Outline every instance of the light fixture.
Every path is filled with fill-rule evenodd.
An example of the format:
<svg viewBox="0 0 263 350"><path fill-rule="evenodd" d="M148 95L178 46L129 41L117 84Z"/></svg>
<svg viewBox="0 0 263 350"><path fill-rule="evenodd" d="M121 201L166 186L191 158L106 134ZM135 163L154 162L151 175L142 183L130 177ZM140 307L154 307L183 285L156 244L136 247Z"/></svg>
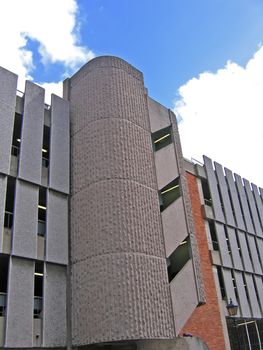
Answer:
<svg viewBox="0 0 263 350"><path fill-rule="evenodd" d="M38 208L41 209L46 210L46 207L41 205L38 205Z"/></svg>
<svg viewBox="0 0 263 350"><path fill-rule="evenodd" d="M154 141L154 145L155 144L165 139L170 136L170 133L167 134L158 139Z"/></svg>
<svg viewBox="0 0 263 350"><path fill-rule="evenodd" d="M183 245L187 243L187 239L183 241L178 245Z"/></svg>
<svg viewBox="0 0 263 350"><path fill-rule="evenodd" d="M42 148L42 152L45 153L49 152L47 150Z"/></svg>
<svg viewBox="0 0 263 350"><path fill-rule="evenodd" d="M19 142L21 142L21 139L19 138L15 139Z"/></svg>
<svg viewBox="0 0 263 350"><path fill-rule="evenodd" d="M168 189L161 192L161 194L164 194L174 189L179 187L179 185L175 185L177 186L174 186Z"/></svg>
<svg viewBox="0 0 263 350"><path fill-rule="evenodd" d="M231 317L232 317L237 315L238 307L238 305L235 305L230 297L229 305L228 303L226 307L229 315Z"/></svg>
<svg viewBox="0 0 263 350"><path fill-rule="evenodd" d="M34 275L39 276L43 276L43 273L35 272Z"/></svg>

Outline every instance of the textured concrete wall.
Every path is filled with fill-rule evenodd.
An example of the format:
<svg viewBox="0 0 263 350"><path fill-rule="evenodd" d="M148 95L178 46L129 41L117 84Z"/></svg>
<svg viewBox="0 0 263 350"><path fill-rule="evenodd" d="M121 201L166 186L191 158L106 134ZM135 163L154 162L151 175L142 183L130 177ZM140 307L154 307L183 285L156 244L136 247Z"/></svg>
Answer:
<svg viewBox="0 0 263 350"><path fill-rule="evenodd" d="M34 261L23 259L13 257L10 262L9 272L8 293L6 337L5 346L11 348L15 347L22 348L30 348L33 344L33 306L34 284Z"/></svg>
<svg viewBox="0 0 263 350"><path fill-rule="evenodd" d="M47 261L52 262L64 264L68 264L68 201L67 196L51 190L48 192L47 209L47 224L46 247L46 257Z"/></svg>
<svg viewBox="0 0 263 350"><path fill-rule="evenodd" d="M66 278L66 267L47 263L45 270L44 293L44 305L43 322L43 346L49 347L66 346Z"/></svg>
<svg viewBox="0 0 263 350"><path fill-rule="evenodd" d="M19 171L19 177L28 181L40 184L41 182L42 156L43 133L44 117L44 89L28 81L27 80L25 89L23 122L22 126L20 154Z"/></svg>
<svg viewBox="0 0 263 350"><path fill-rule="evenodd" d="M11 153L12 137L14 120L15 113L16 93L17 80L17 76L1 67L0 68L0 119L1 123L0 132L0 172L7 174L9 174L10 163Z"/></svg>
<svg viewBox="0 0 263 350"><path fill-rule="evenodd" d="M23 181L18 180L16 184L15 205L14 218L13 241L13 254L20 256L32 258L36 258L37 254L37 234L38 212L38 194L39 190L37 186L28 183Z"/></svg>
<svg viewBox="0 0 263 350"><path fill-rule="evenodd" d="M69 193L69 151L70 147L69 132L69 105L68 101L64 100L59 97L52 95L51 104L51 123L52 125L50 135L50 179L49 183L50 187L54 189L65 193Z"/></svg>
<svg viewBox="0 0 263 350"><path fill-rule="evenodd" d="M124 339L157 338L172 338L175 334L174 330L163 240L161 228L157 184L154 169L147 99L141 73L122 60L112 57L100 57L87 64L78 73L64 84L70 101L72 154L71 158L72 168L71 229L72 251L72 328L73 344L77 345Z"/></svg>

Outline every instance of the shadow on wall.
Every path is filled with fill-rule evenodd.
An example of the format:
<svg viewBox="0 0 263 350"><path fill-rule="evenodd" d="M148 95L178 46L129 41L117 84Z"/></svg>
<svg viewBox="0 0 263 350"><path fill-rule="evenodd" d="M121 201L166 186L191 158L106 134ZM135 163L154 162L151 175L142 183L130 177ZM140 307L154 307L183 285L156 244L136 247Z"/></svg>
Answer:
<svg viewBox="0 0 263 350"><path fill-rule="evenodd" d="M134 341L116 342L106 343L98 345L92 345L88 347L79 347L79 349L83 349L96 350L99 348L101 350L161 350L210 350L206 344L199 338L190 336L185 337L178 337L174 339L152 340L140 340Z"/></svg>

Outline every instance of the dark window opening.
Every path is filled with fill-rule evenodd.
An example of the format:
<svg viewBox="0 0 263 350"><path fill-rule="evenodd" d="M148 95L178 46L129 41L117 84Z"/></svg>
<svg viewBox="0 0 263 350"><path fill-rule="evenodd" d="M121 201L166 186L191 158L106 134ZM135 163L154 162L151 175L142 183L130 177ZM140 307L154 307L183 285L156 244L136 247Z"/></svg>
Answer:
<svg viewBox="0 0 263 350"><path fill-rule="evenodd" d="M8 269L9 261L8 257L2 256L0 256L0 317L3 316L5 316L6 304L7 289L8 273Z"/></svg>
<svg viewBox="0 0 263 350"><path fill-rule="evenodd" d="M41 315L43 307L42 303L43 299L43 282L44 268L44 264L41 262L36 262L35 264L34 283L34 318L41 318Z"/></svg>
<svg viewBox="0 0 263 350"><path fill-rule="evenodd" d="M172 135L171 126L170 126L163 129L159 130L152 134L152 140L155 152L166 146L172 143Z"/></svg>
<svg viewBox="0 0 263 350"><path fill-rule="evenodd" d="M250 298L249 297L248 290L246 282L244 273L242 271L242 275L243 283L246 295L249 305L250 305Z"/></svg>
<svg viewBox="0 0 263 350"><path fill-rule="evenodd" d="M221 267L217 266L217 272L218 278L221 294L222 299L225 300L226 298L226 294L224 282L223 278L222 273Z"/></svg>
<svg viewBox="0 0 263 350"><path fill-rule="evenodd" d="M189 246L189 237L186 237L175 250L168 258L167 261L167 265L169 282L171 282L176 275L178 274L188 261L190 259Z"/></svg>
<svg viewBox="0 0 263 350"><path fill-rule="evenodd" d="M13 217L14 209L15 189L15 185L16 183L14 178L10 177L8 177L7 181L6 200L5 206L5 210L4 227L10 229L12 229L13 225Z"/></svg>
<svg viewBox="0 0 263 350"><path fill-rule="evenodd" d="M38 232L37 232L39 236L45 236L46 230L46 195L47 191L46 188L40 186L39 191L38 212Z"/></svg>
<svg viewBox="0 0 263 350"><path fill-rule="evenodd" d="M47 168L49 167L50 151L50 127L44 125L43 133L43 137L42 154L42 166Z"/></svg>
<svg viewBox="0 0 263 350"><path fill-rule="evenodd" d="M243 260L241 252L240 243L237 229L235 229L235 233L237 244L240 257L242 262L243 262Z"/></svg>
<svg viewBox="0 0 263 350"><path fill-rule="evenodd" d="M21 115L17 113L15 114L14 123L13 136L11 154L14 156L18 157L20 152L21 137L22 121L22 115Z"/></svg>
<svg viewBox="0 0 263 350"><path fill-rule="evenodd" d="M204 198L204 201L205 205L212 206L212 201L210 192L207 180L202 178L201 180L201 184Z"/></svg>
<svg viewBox="0 0 263 350"><path fill-rule="evenodd" d="M227 230L226 225L224 225L224 229L225 237L227 245L228 251L229 254L232 255L231 248L229 240L229 238Z"/></svg>
<svg viewBox="0 0 263 350"><path fill-rule="evenodd" d="M163 211L165 209L176 200L181 196L179 176L178 178L174 180L167 185L159 191L160 206L160 210Z"/></svg>
<svg viewBox="0 0 263 350"><path fill-rule="evenodd" d="M234 290L235 294L235 295L237 302L239 302L239 298L238 294L237 289L235 278L233 270L231 270L231 276Z"/></svg>
<svg viewBox="0 0 263 350"><path fill-rule="evenodd" d="M217 251L219 250L219 246L216 233L215 222L213 221L208 221L209 225L211 239L212 241L213 249Z"/></svg>

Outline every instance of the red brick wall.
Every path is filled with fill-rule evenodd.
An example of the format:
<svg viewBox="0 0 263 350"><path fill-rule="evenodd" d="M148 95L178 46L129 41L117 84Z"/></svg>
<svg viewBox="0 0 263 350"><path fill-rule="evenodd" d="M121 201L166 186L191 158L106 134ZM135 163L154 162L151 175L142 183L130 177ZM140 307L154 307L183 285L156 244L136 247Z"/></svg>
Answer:
<svg viewBox="0 0 263 350"><path fill-rule="evenodd" d="M220 313L217 297L216 288L213 275L212 266L205 229L205 225L202 214L200 200L196 178L194 175L187 173L187 177L191 201L192 205L193 215L197 240L201 261L201 269L204 281L206 304L196 308L181 332L181 336L184 333L191 333L192 335L200 337L208 346L210 350L224 350L225 346L223 330L221 322Z"/></svg>

